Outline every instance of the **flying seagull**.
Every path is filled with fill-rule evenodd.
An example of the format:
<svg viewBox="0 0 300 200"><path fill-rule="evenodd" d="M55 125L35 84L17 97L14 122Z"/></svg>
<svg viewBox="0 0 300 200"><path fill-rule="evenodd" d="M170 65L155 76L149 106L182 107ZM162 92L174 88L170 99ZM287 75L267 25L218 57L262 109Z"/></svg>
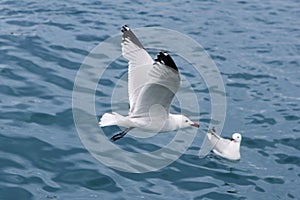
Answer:
<svg viewBox="0 0 300 200"><path fill-rule="evenodd" d="M240 146L242 138L241 134L239 133L233 133L231 138L229 139L225 139L220 136L216 134L214 127L213 129L208 132L207 135L208 138L210 142L213 147L213 152L218 155L224 158L231 160L239 160L241 156L240 155Z"/></svg>
<svg viewBox="0 0 300 200"><path fill-rule="evenodd" d="M132 31L127 25L123 25L121 30L122 32L122 56L128 60L128 91L130 107L128 116L123 116L117 113L105 113L102 117L99 122L100 127L117 125L126 129L111 138L111 141L115 141L125 136L132 129L137 128L144 131L153 132L166 132L189 127L192 126L199 128L199 124L191 121L188 117L180 114L173 114L169 113L171 103L180 85L180 78L177 66L176 65L170 55L166 52L159 52L155 60L152 59L141 43Z"/></svg>

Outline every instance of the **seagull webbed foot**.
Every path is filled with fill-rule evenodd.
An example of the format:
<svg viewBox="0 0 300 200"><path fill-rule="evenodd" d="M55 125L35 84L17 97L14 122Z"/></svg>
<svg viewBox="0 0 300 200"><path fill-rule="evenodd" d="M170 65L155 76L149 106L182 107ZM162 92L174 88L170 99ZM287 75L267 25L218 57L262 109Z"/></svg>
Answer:
<svg viewBox="0 0 300 200"><path fill-rule="evenodd" d="M126 135L126 134L123 130L123 132L116 134L112 137L111 138L110 140L113 142L117 140L118 140Z"/></svg>
<svg viewBox="0 0 300 200"><path fill-rule="evenodd" d="M117 140L118 140L123 137L132 129L134 128L131 127L129 128L128 128L121 132L117 134L116 133L113 137L112 136L110 140L113 142Z"/></svg>

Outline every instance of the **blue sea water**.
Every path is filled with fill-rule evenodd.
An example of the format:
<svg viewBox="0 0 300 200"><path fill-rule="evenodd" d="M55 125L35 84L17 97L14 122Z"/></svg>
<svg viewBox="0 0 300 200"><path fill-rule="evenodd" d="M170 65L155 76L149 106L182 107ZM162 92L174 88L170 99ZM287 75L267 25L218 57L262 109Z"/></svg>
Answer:
<svg viewBox="0 0 300 200"><path fill-rule="evenodd" d="M0 200L34 199L227 199L300 199L300 136L300 0L253 1L233 0L224 1L216 0L190 1L98 1L68 0L64 1L2 0L0 4L0 189ZM202 127L190 148L177 160L168 166L157 171L139 174L122 172L108 167L93 157L81 142L74 125L72 110L72 91L76 74L83 60L96 45L113 35L118 34L122 24L129 24L132 28L147 27L160 27L172 29L187 35L202 45L212 58L218 67L225 85L227 102L227 115L222 135L228 137L235 131L241 132L243 136L241 147L242 159L236 162L225 161L211 153L207 157L200 159L198 155L203 137L203 133L210 120L209 95L201 78L194 77L191 71L182 72L183 76L190 77L200 98L201 105L200 122ZM160 144L147 143L129 136L119 143L124 148L145 151L159 148ZM107 110L107 102L100 101L109 94L102 91L96 93L97 113L100 115ZM117 62L113 66L116 74L123 73L126 68L126 62ZM104 86L108 88L114 87L114 81L104 81ZM160 139L168 142L173 133Z"/></svg>

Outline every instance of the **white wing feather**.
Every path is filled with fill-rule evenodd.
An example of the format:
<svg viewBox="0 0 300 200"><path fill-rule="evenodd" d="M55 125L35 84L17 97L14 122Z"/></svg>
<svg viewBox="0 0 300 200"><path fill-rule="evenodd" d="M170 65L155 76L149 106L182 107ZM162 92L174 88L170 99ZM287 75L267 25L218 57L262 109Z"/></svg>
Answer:
<svg viewBox="0 0 300 200"><path fill-rule="evenodd" d="M214 150L215 150L221 153L225 150L226 150L229 144L230 144L230 140L226 139L223 138L215 134L211 133L207 133L207 136L210 141L212 146L213 146Z"/></svg>
<svg viewBox="0 0 300 200"><path fill-rule="evenodd" d="M132 117L144 116L149 114L150 108L155 105L160 105L165 109L162 112L169 112L170 105L176 93L180 86L180 78L178 72L167 66L159 62L156 62L148 75L148 83L144 86L140 92L134 107L132 111ZM161 115L161 112L157 113L158 117ZM155 115L154 113L151 114Z"/></svg>
<svg viewBox="0 0 300 200"><path fill-rule="evenodd" d="M154 61L144 48L140 42L131 30L127 27L123 27L122 46L122 56L128 60L128 92L130 105L129 116L133 110L141 89L149 80L148 73L152 68Z"/></svg>

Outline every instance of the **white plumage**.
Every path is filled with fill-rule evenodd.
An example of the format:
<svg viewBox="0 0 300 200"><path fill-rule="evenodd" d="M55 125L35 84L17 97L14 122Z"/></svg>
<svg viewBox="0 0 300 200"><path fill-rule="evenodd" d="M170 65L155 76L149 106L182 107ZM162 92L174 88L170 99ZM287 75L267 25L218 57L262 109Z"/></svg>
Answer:
<svg viewBox="0 0 300 200"><path fill-rule="evenodd" d="M193 122L185 116L178 114L169 114L170 105L176 93L180 86L180 78L177 67L169 54L165 52L160 52L154 61L128 26L122 26L122 56L128 60L128 92L130 108L128 116L123 116L116 113L105 113L100 120L99 124L101 127L115 125L127 128L123 132L116 135L110 139L114 141L121 138L129 131L134 128L138 128L145 131L156 132L162 132L171 131L192 126L199 127L199 124Z"/></svg>
<svg viewBox="0 0 300 200"><path fill-rule="evenodd" d="M231 139L225 139L215 133L214 129L207 133L207 136L213 148L213 152L218 155L224 158L231 160L239 160L241 156L240 155L240 146L242 138L241 134L237 133L233 133Z"/></svg>

